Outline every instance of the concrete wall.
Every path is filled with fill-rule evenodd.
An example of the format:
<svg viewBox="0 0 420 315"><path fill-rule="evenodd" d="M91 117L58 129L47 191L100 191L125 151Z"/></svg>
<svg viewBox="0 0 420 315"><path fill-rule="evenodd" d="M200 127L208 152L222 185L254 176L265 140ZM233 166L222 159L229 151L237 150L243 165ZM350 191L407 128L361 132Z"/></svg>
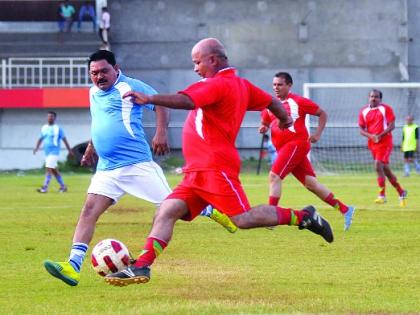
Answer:
<svg viewBox="0 0 420 315"><path fill-rule="evenodd" d="M420 82L420 25L420 1L414 0L408 0L408 10L407 14L408 22L408 68L410 77L410 81Z"/></svg>
<svg viewBox="0 0 420 315"><path fill-rule="evenodd" d="M191 71L190 49L196 41L204 37L217 37L225 44L232 64L237 67L245 75L261 86L270 89L269 82L273 73L281 69L286 69L301 73L304 78L312 82L345 81L400 81L400 74L398 68L399 60L407 60L407 9L406 0L326 0L310 1L306 0L248 1L196 1L115 0L109 3L112 14L112 35L113 49L117 54L121 63L129 74L140 76L163 92L174 91L197 79ZM264 76L254 74L264 72Z"/></svg>

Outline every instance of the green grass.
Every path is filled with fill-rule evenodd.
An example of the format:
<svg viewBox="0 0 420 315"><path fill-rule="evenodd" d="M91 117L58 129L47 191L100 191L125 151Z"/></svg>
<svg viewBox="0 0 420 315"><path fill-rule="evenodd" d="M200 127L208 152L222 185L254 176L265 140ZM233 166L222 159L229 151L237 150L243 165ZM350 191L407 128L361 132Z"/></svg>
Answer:
<svg viewBox="0 0 420 315"><path fill-rule="evenodd" d="M53 182L50 193L44 195L34 192L43 179L41 174L21 176L10 174L0 175L0 238L1 246L0 263L1 269L0 306L1 314L259 314L298 313L362 314L420 313L420 177L401 178L402 183L409 191L408 207L399 208L396 191L388 185L388 204L379 206L372 203L377 191L374 173L357 176L338 176L320 177L320 181L330 188L339 198L356 206L357 210L352 229L344 234L342 216L319 200L292 178L285 180L282 205L298 208L313 203L334 227L335 242L329 245L319 237L307 231L300 231L295 227L282 226L274 230L258 229L237 232L233 236L208 219L201 217L190 223L182 222L177 223L173 240L153 266L151 282L144 285L134 285L123 288L108 286L91 268L89 258L85 261L80 284L76 287L70 287L48 275L42 265L43 259L66 260L74 229L91 176L64 174L70 191L61 195L55 191L59 187ZM100 218L92 245L102 239L111 237L121 240L135 253L139 251L150 228L154 210L149 203L127 196ZM243 174L242 181L252 204L264 203L267 199L267 173L260 175ZM179 181L180 177L170 175L168 179L173 186Z"/></svg>

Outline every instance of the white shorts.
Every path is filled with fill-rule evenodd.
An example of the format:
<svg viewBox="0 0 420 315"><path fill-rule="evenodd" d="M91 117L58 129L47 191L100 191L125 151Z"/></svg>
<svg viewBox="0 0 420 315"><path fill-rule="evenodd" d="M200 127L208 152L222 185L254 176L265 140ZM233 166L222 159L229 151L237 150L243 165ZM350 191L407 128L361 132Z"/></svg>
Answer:
<svg viewBox="0 0 420 315"><path fill-rule="evenodd" d="M143 162L111 170L103 171L97 171L95 175L91 178L91 183L88 189L88 193L102 195L113 199L115 203L126 193L153 203L158 205L167 197L171 190L160 166L152 161L150 162Z"/></svg>
<svg viewBox="0 0 420 315"><path fill-rule="evenodd" d="M58 165L58 161L59 157L58 155L53 155L49 154L51 155L47 155L45 159L45 167L48 168L56 169Z"/></svg>

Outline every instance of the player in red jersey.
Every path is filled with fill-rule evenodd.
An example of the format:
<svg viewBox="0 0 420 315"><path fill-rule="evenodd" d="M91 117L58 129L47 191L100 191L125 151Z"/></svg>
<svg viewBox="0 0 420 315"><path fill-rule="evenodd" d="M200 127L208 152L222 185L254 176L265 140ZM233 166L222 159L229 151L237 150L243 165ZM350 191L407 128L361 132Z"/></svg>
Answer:
<svg viewBox="0 0 420 315"><path fill-rule="evenodd" d="M150 103L170 108L190 110L183 129L183 154L186 162L183 179L180 183L161 205L155 216L152 229L144 247L135 264L122 271L107 276L104 280L113 285L122 286L134 283L144 283L150 280L150 266L167 245L172 236L175 223L179 219L192 220L199 214L204 205L210 204L229 216L238 228L245 229L278 225L297 225L301 229L305 228L321 236L328 242L333 242L333 235L329 223L318 214L314 207L308 206L301 211L266 205L261 205L251 208L239 179L240 165L240 158L234 143L247 110L261 110L268 107L279 119L280 128L289 126L291 121L280 102L248 81L237 76L234 68L230 67L224 47L217 39L209 38L200 41L194 46L191 53L195 72L204 79L175 94L150 96L139 93L127 92L124 97L131 97L136 104Z"/></svg>
<svg viewBox="0 0 420 315"><path fill-rule="evenodd" d="M277 206L281 197L282 183L283 179L290 173L294 175L308 190L312 192L325 202L340 211L343 215L345 220L344 229L348 230L351 226L355 208L347 205L335 198L332 192L318 181L308 156L310 149L311 143L315 143L319 140L327 122L327 113L311 100L290 92L293 84L293 80L290 74L286 72L278 72L273 79L273 89L276 96L282 103L283 106L293 120L293 124L287 129L280 129L278 126L278 119L268 109L263 111L261 115L261 124L259 131L264 134L271 128L271 133L272 141L277 150L277 158L273 164L270 171L269 176L270 187L269 192L269 204ZM308 115L319 116L319 121L318 126L314 134L309 134L305 124L305 120Z"/></svg>
<svg viewBox="0 0 420 315"><path fill-rule="evenodd" d="M398 182L396 177L391 170L389 164L389 159L393 149L392 136L392 131L395 127L395 116L392 108L388 105L382 103L382 92L378 90L374 89L369 94L369 103L360 110L359 119L360 134L368 138L368 147L371 152L375 164L375 168L377 175L377 181L379 188L379 194L374 203L383 204L386 202L385 189L385 176L394 187L398 192L401 207L406 205L407 190L404 190Z"/></svg>

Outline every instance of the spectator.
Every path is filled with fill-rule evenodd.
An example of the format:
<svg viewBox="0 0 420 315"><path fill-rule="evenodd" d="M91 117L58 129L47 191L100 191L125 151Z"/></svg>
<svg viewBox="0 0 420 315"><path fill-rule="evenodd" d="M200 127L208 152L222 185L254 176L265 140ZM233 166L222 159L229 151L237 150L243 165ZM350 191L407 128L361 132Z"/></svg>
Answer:
<svg viewBox="0 0 420 315"><path fill-rule="evenodd" d="M59 7L58 5L57 11L58 27L60 32L64 32L65 26L65 21L64 17L62 13L64 4L64 2L60 2Z"/></svg>
<svg viewBox="0 0 420 315"><path fill-rule="evenodd" d="M65 31L70 32L71 30L74 18L74 13L75 15L76 11L73 5L67 0L65 0L64 3L60 3L58 11L59 17L59 28L61 32Z"/></svg>
<svg viewBox="0 0 420 315"><path fill-rule="evenodd" d="M99 36L102 42L101 49L110 50L109 40L110 26L110 14L107 8L108 7L103 7L102 10L100 21L99 32Z"/></svg>
<svg viewBox="0 0 420 315"><path fill-rule="evenodd" d="M92 3L88 1L85 1L79 10L78 21L78 25L77 25L79 33L81 30L81 25L84 20L92 20L93 32L97 31L96 30L96 18L95 9Z"/></svg>

